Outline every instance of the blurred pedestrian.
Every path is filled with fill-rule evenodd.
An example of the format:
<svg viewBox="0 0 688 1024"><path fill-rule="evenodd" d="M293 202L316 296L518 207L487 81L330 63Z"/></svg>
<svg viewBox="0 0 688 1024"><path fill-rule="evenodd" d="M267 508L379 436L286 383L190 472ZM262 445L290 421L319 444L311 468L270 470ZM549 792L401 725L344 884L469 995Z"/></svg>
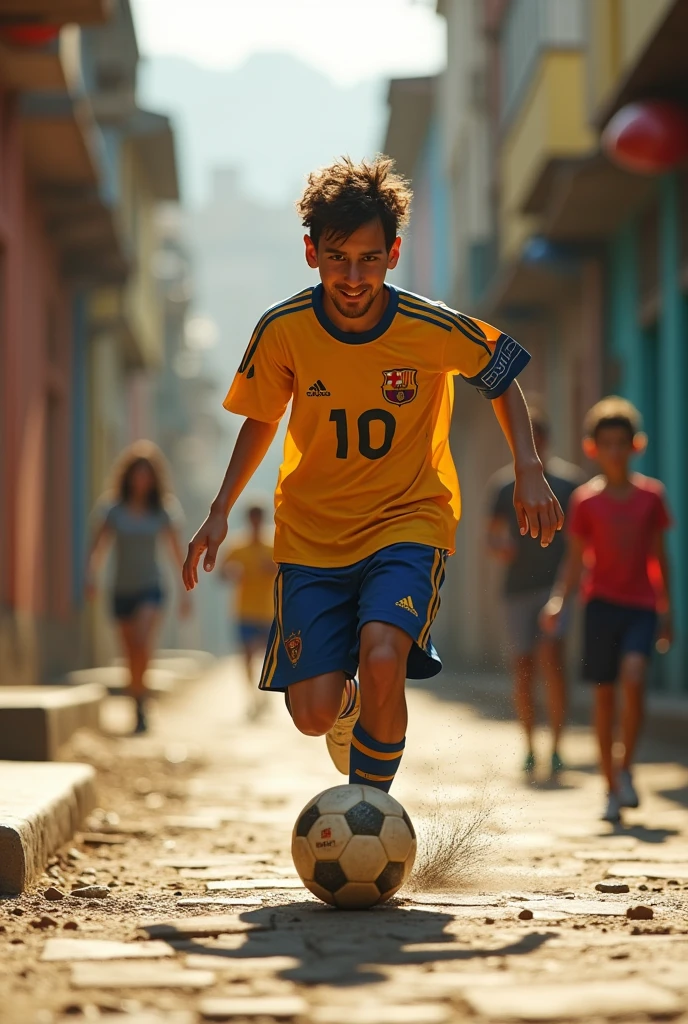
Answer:
<svg viewBox="0 0 688 1024"><path fill-rule="evenodd" d="M237 584L235 597L234 614L245 663L246 676L249 687L249 717L255 717L259 708L254 679L254 659L264 657L274 614L274 585L277 568L273 559L273 546L266 536L265 523L265 510L260 506L254 505L247 510L248 537L243 542L232 546L226 555L222 567L222 575L226 579Z"/></svg>
<svg viewBox="0 0 688 1024"><path fill-rule="evenodd" d="M569 509L567 554L541 620L548 631L556 631L566 599L578 586L585 566L582 593L585 604L584 679L595 685L595 721L602 771L609 789L602 820L618 822L622 808L640 805L631 774L635 748L643 718L644 690L650 656L657 633L659 604L666 604L659 632L665 650L671 642L672 630L669 609L669 574L663 534L671 522L661 482L630 471L631 458L643 452L648 438L640 431L641 415L631 403L613 395L597 403L585 418L583 447L587 456L598 463L601 473L575 492ZM617 688L621 691L621 733L624 751L620 765L615 763L613 747Z"/></svg>
<svg viewBox="0 0 688 1024"><path fill-rule="evenodd" d="M165 599L158 549L159 539L165 540L176 569L182 567L184 558L176 524L179 519L178 504L167 486L164 458L158 448L150 442L138 441L125 450L114 465L112 487L104 502L103 514L93 537L87 572L87 594L94 597L98 572L108 550L114 545L115 566L111 597L112 613L117 623L130 674L129 691L136 704L136 734L147 732L145 673L152 653ZM180 615L186 615L190 609L188 594L181 592Z"/></svg>
<svg viewBox="0 0 688 1024"><path fill-rule="evenodd" d="M526 738L526 755L523 767L527 777L532 777L537 767L533 741L535 719L534 684L538 666L544 680L552 741L551 774L554 778L564 768L558 745L565 718L566 692L564 639L568 621L566 613L560 616L552 634L544 634L539 625L539 615L547 601L565 550L562 534L557 532L548 548L532 544L530 537L521 535L513 504L514 472L511 465L495 474L491 482L487 540L490 554L505 566L503 581L503 604L512 666L515 707ZM571 495L585 478L580 468L548 453L550 425L541 400L536 396L527 395L536 449L545 470L545 477L565 513Z"/></svg>

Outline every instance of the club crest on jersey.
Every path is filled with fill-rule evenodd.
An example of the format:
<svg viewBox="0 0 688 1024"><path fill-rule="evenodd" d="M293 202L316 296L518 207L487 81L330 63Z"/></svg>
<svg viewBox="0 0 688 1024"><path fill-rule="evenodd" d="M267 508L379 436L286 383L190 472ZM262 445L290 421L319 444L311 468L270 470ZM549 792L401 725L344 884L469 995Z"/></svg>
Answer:
<svg viewBox="0 0 688 1024"><path fill-rule="evenodd" d="M300 658L302 651L302 643L300 632L293 632L283 641L292 666L296 666Z"/></svg>
<svg viewBox="0 0 688 1024"><path fill-rule="evenodd" d="M394 405L408 404L416 397L418 389L417 378L417 369L402 368L383 371L382 393L386 401Z"/></svg>

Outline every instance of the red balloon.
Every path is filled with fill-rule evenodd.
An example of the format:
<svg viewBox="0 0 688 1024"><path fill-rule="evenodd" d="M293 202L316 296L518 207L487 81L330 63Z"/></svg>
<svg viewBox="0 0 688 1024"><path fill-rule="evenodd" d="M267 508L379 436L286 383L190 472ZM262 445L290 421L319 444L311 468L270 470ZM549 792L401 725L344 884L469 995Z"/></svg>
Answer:
<svg viewBox="0 0 688 1024"><path fill-rule="evenodd" d="M613 116L602 133L602 147L609 158L622 168L644 174L659 174L670 170L688 160L688 109L677 103L666 101L645 101L626 105Z"/></svg>
<svg viewBox="0 0 688 1024"><path fill-rule="evenodd" d="M60 31L60 26L40 24L18 24L1 27L0 34L4 40L15 46L24 47L40 47L56 38Z"/></svg>

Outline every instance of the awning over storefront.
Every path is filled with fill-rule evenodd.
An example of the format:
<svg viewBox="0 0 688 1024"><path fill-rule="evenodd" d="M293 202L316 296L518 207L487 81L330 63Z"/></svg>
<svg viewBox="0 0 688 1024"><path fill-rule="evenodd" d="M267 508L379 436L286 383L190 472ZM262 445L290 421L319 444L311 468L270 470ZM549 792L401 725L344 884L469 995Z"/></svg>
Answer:
<svg viewBox="0 0 688 1024"><path fill-rule="evenodd" d="M126 121L126 131L137 147L155 198L162 201L175 201L179 199L179 190L174 140L173 132L168 117L159 114L139 109Z"/></svg>
<svg viewBox="0 0 688 1024"><path fill-rule="evenodd" d="M602 128L616 111L628 103L641 99L666 98L688 102L688 57L686 45L688 38L688 4L681 0L677 0L669 10L664 20L648 42L645 50L626 75L620 79L614 92L596 114L597 127Z"/></svg>
<svg viewBox="0 0 688 1024"><path fill-rule="evenodd" d="M387 132L384 144L384 152L394 156L397 171L408 178L412 177L418 156L425 140L432 114L434 90L436 79L431 77L416 77L392 80L388 91L389 117Z"/></svg>
<svg viewBox="0 0 688 1024"><path fill-rule="evenodd" d="M538 215L539 232L545 237L559 241L599 241L611 236L633 210L637 209L651 193L653 185L649 179L617 168L601 152L577 161L560 161L553 167L546 182L532 198L525 212Z"/></svg>
<svg viewBox="0 0 688 1024"><path fill-rule="evenodd" d="M113 0L0 0L0 24L39 24L60 25L68 23L91 24L102 23L112 14Z"/></svg>

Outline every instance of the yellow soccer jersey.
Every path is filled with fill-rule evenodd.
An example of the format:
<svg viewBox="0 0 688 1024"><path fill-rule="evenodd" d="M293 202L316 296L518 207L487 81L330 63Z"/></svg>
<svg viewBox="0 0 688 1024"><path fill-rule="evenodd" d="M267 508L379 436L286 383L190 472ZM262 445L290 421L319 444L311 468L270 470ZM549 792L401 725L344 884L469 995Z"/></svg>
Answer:
<svg viewBox="0 0 688 1024"><path fill-rule="evenodd" d="M236 595L236 613L239 620L268 624L272 622L274 611L274 599L273 594L276 569L273 559L273 548L261 541L253 542L249 540L245 543L232 547L224 559L224 564L240 566L241 572Z"/></svg>
<svg viewBox="0 0 688 1024"><path fill-rule="evenodd" d="M323 307L323 288L318 284L269 309L259 321L224 403L226 410L268 423L279 420L293 401L275 499L275 561L319 567L348 566L392 543L415 542L452 551L460 510L459 482L448 446L453 399L453 376L458 373L490 399L500 396L529 360L529 355L516 341L485 323L388 284L389 298L383 317L373 330L359 334L340 331L328 318Z"/></svg>

